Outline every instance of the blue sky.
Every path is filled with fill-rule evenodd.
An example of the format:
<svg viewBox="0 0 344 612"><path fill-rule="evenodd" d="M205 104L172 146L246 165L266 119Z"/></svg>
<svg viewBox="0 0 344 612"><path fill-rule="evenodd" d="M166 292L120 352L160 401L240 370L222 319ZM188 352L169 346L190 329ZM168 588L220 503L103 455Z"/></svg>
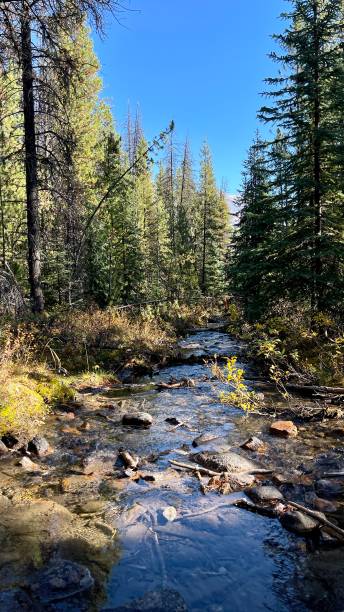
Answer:
<svg viewBox="0 0 344 612"><path fill-rule="evenodd" d="M277 68L266 55L275 47L270 34L281 31L284 26L278 15L289 7L286 0L183 0L129 0L129 10L119 16L120 24L113 18L107 17L105 38L95 37L95 50L101 62L104 85L104 97L111 103L119 132L123 126L129 101L133 110L139 103L146 137L149 139L166 127L172 118L176 123L176 141L182 145L186 137L190 139L194 160L198 161L200 147L204 139L208 140L214 159L214 167L219 185L224 178L229 193L236 193L240 185L242 164L257 127L256 111L263 102L260 92L264 89L263 79L274 74Z"/></svg>

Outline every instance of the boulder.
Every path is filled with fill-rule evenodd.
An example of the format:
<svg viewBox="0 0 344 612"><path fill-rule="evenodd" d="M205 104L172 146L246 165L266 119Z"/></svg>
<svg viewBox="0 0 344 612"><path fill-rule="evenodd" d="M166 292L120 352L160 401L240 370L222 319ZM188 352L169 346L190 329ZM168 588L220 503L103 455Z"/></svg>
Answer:
<svg viewBox="0 0 344 612"><path fill-rule="evenodd" d="M319 522L315 519L305 514L298 510L288 510L288 511L280 515L280 521L283 526L290 531L294 532L301 535L306 535L311 533L315 531L319 526ZM323 514L319 513L319 519L325 518Z"/></svg>
<svg viewBox="0 0 344 612"><path fill-rule="evenodd" d="M208 469L223 473L225 471L237 473L245 472L250 473L250 471L260 468L258 464L236 453L230 451L221 453L220 452L204 451L199 453L191 454L190 459Z"/></svg>
<svg viewBox="0 0 344 612"><path fill-rule="evenodd" d="M50 451L50 447L48 442L45 437L39 436L35 436L28 444L28 451L38 456L43 456L47 455Z"/></svg>
<svg viewBox="0 0 344 612"><path fill-rule="evenodd" d="M90 590L94 584L94 580L88 568L80 564L74 562L61 559L53 562L35 574L32 590L35 595L42 603L46 604L68 598Z"/></svg>
<svg viewBox="0 0 344 612"><path fill-rule="evenodd" d="M153 422L153 417L149 413L141 412L133 412L131 413L127 413L123 415L122 422L125 425L136 427L142 427L147 428L151 426Z"/></svg>
<svg viewBox="0 0 344 612"><path fill-rule="evenodd" d="M296 425L291 421L274 421L270 426L270 433L284 438L293 437L297 436L298 431Z"/></svg>
<svg viewBox="0 0 344 612"><path fill-rule="evenodd" d="M258 486L247 490L246 494L256 502L264 503L268 503L280 501L284 499L282 494L276 487L270 486Z"/></svg>
<svg viewBox="0 0 344 612"><path fill-rule="evenodd" d="M136 599L129 603L113 609L113 612L187 612L187 607L184 600L178 592L167 588L165 589L157 590L148 592L141 598Z"/></svg>

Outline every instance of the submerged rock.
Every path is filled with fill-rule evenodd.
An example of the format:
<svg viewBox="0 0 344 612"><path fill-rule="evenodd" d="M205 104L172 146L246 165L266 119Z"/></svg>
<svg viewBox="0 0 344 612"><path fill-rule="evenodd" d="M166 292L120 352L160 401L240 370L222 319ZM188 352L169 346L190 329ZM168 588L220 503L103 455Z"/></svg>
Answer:
<svg viewBox="0 0 344 612"><path fill-rule="evenodd" d="M190 455L190 459L206 468L219 472L223 472L225 471L237 473L244 472L249 472L259 468L258 464L234 452L224 452L222 453L218 452L205 451Z"/></svg>
<svg viewBox="0 0 344 612"><path fill-rule="evenodd" d="M270 426L270 433L282 437L286 438L291 437L296 437L298 433L298 429L292 421L274 421Z"/></svg>
<svg viewBox="0 0 344 612"><path fill-rule="evenodd" d="M71 561L61 560L57 560L37 573L32 586L32 590L37 598L44 603L48 603L65 599L89 590L94 586L94 580L88 568L80 564Z"/></svg>
<svg viewBox="0 0 344 612"><path fill-rule="evenodd" d="M194 447L198 447L204 445L208 443L216 440L223 436L221 436L209 433L205 433L200 435L193 440L192 445Z"/></svg>
<svg viewBox="0 0 344 612"><path fill-rule="evenodd" d="M315 487L317 494L321 497L333 499L344 499L344 478L340 478L334 479L336 478L326 479L325 478L317 481Z"/></svg>
<svg viewBox="0 0 344 612"><path fill-rule="evenodd" d="M28 451L33 453L38 456L44 456L48 454L50 450L50 447L48 442L45 437L39 436L35 436L28 444Z"/></svg>
<svg viewBox="0 0 344 612"><path fill-rule="evenodd" d="M153 417L149 413L141 412L131 412L133 413L128 413L123 416L122 421L123 424L135 427L143 427L147 428L151 426L153 422Z"/></svg>
<svg viewBox="0 0 344 612"><path fill-rule="evenodd" d="M178 592L171 589L164 589L147 592L142 598L136 599L129 603L114 609L113 612L187 612L188 609L184 600Z"/></svg>
<svg viewBox="0 0 344 612"><path fill-rule="evenodd" d="M257 486L259 487L254 487L246 492L248 496L252 498L254 501L262 503L268 503L272 502L281 501L284 499L282 494L276 487L270 486Z"/></svg>
<svg viewBox="0 0 344 612"><path fill-rule="evenodd" d="M34 607L33 603L26 593L22 589L18 588L14 588L0 592L0 610L10 612L14 611L23 612L33 612L38 609L36 606Z"/></svg>
<svg viewBox="0 0 344 612"><path fill-rule="evenodd" d="M103 474L112 473L117 459L117 453L106 451L94 451L85 457L82 462L83 471L85 475L96 474Z"/></svg>
<svg viewBox="0 0 344 612"><path fill-rule="evenodd" d="M246 440L241 446L241 448L255 452L262 452L267 449L266 448L266 444L257 437L253 436L252 436Z"/></svg>

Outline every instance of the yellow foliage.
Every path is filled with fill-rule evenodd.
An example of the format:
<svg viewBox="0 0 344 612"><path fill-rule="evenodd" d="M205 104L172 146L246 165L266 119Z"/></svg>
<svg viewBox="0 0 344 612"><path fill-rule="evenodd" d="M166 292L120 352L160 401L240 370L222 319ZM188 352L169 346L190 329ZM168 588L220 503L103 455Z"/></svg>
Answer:
<svg viewBox="0 0 344 612"><path fill-rule="evenodd" d="M237 367L237 356L233 356L229 358L223 371L217 364L218 363L213 364L212 369L213 374L218 377L221 381L233 388L230 392L220 392L220 401L223 403L233 405L243 410L247 414L248 414L257 408L259 404L258 396L254 391L250 391L244 382L244 370Z"/></svg>

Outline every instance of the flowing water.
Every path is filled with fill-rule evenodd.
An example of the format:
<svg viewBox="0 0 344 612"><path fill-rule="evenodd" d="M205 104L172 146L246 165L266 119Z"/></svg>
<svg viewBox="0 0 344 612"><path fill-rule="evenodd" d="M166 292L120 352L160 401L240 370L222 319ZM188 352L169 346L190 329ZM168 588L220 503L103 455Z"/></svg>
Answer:
<svg viewBox="0 0 344 612"><path fill-rule="evenodd" d="M343 448L341 440L328 432L328 424L300 424L298 437L286 440L272 437L267 431L272 416L252 415L245 420L240 410L220 403L218 397L222 384L211 378L211 372L205 363L191 363L215 355L241 355L241 347L226 334L215 330L199 332L185 339L179 347L186 363L163 369L152 378L154 383L190 378L196 383L191 387L159 390L152 388L150 379L140 381L140 386L131 388L131 394L109 389L89 390L82 395L82 406L69 432L62 432L55 424L51 442L55 451L46 461L47 475L26 476L26 486L38 486L40 493L74 511L92 498L103 500L100 520L117 531L116 556L107 568L107 578L97 610L111 611L151 591L167 588L180 593L190 611L224 612L313 610L344 611L344 569L343 548L330 549L286 531L277 519L272 519L237 508L231 504L245 493L222 495L214 492L202 495L197 477L170 464L170 460L188 461L190 453L201 450L192 448L192 441L202 433L213 434L217 438L200 449L219 451L233 449L248 457L249 452L240 450L240 444L252 434L267 442L268 452L262 455L249 454L251 458L281 474L293 474L295 478L280 487L285 497L309 506L314 495L314 480L325 472L343 467ZM80 458L99 450L116 450L121 447L146 460L140 471L143 475L154 476L154 481L108 478L94 482L94 488L74 488L73 474ZM149 429L136 429L123 426L119 416L137 407L153 415L153 426ZM60 489L55 483L72 473L71 480ZM335 518L343 519L343 505L338 501ZM165 420L172 416L183 423L176 427ZM77 427L86 420L90 427L81 434ZM66 602L59 610L81 610L76 603L71 609ZM164 510L172 507L172 520L166 520ZM242 364L249 378L254 374L248 364Z"/></svg>

